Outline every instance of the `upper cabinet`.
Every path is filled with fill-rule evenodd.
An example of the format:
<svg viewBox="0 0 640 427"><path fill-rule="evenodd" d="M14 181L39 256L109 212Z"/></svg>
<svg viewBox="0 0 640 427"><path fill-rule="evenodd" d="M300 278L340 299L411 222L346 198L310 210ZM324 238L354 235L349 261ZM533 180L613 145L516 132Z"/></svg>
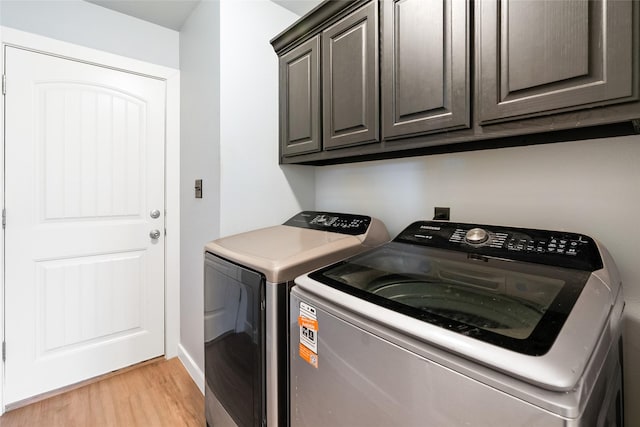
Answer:
<svg viewBox="0 0 640 427"><path fill-rule="evenodd" d="M628 1L613 0L605 1L581 0L546 1L526 0L482 0L477 2L477 16L478 112L480 123L486 123L548 113L553 111L584 108L588 106L624 102L637 98L634 88L633 69L634 51L640 48L634 45L633 25L634 9L639 4Z"/></svg>
<svg viewBox="0 0 640 427"><path fill-rule="evenodd" d="M370 2L322 32L323 134L323 142L326 149L379 141L379 97L378 50L378 3Z"/></svg>
<svg viewBox="0 0 640 427"><path fill-rule="evenodd" d="M321 150L321 136L320 89L320 36L316 36L279 58L280 105L280 136L281 152L284 156L315 152Z"/></svg>
<svg viewBox="0 0 640 427"><path fill-rule="evenodd" d="M635 133L640 133L640 0L326 0L271 41L279 57L280 87L280 163L325 164L569 140Z"/></svg>
<svg viewBox="0 0 640 427"><path fill-rule="evenodd" d="M470 88L468 3L460 0L428 1L422 0L394 0L382 2L382 122L383 138L388 139L423 133L437 132L445 129L468 128L470 124Z"/></svg>

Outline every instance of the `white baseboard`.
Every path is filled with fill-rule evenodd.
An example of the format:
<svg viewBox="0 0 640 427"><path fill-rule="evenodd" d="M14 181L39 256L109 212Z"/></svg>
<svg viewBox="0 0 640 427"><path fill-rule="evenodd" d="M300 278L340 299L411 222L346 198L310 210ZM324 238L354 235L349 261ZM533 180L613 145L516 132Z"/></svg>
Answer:
<svg viewBox="0 0 640 427"><path fill-rule="evenodd" d="M202 393L204 394L204 389L205 379L203 371L197 366L194 360L188 353L180 343L178 346L178 357L187 371Z"/></svg>

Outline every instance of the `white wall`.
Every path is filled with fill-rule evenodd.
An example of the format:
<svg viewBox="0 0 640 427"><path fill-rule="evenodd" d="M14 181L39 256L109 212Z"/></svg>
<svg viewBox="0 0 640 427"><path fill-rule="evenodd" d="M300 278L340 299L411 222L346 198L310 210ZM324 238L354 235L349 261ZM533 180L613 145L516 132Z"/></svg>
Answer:
<svg viewBox="0 0 640 427"><path fill-rule="evenodd" d="M297 15L269 1L263 0L221 0L221 60L221 99L220 124L221 146L220 159L221 169L220 232L222 236L281 223L302 209L312 209L315 201L313 168L300 166L278 166L278 66L277 57L268 41L297 19Z"/></svg>
<svg viewBox="0 0 640 427"><path fill-rule="evenodd" d="M277 56L267 41L299 17L267 0L232 0L212 1L204 0L192 13L180 32L180 64L182 81L181 218L181 359L201 388L203 384L204 355L203 350L203 248L205 243L218 237L279 223L303 209L312 209L315 202L313 169L297 166L279 167L277 154L278 132L278 93ZM203 178L203 199L194 199L193 187L195 178Z"/></svg>
<svg viewBox="0 0 640 427"><path fill-rule="evenodd" d="M415 219L432 219L434 206L451 206L451 220L458 221L574 231L592 236L604 243L616 261L621 273L627 302L626 313L625 368L627 425L640 425L640 385L640 272L638 225L640 217L640 135L615 138L430 156L415 158L316 168L316 209L367 213L384 221L391 234L395 235Z"/></svg>
<svg viewBox="0 0 640 427"><path fill-rule="evenodd" d="M175 31L80 0L0 0L0 24L9 27L136 59L177 69L179 65L179 33Z"/></svg>
<svg viewBox="0 0 640 427"><path fill-rule="evenodd" d="M181 291L180 295L181 311L181 359L199 385L203 385L202 375L204 364L203 342L204 338L203 325L203 248L206 243L219 236L220 208L220 183L219 166L220 136L219 132L220 92L219 80L220 58L220 35L219 30L220 14L219 1L203 1L194 10L183 26L180 34L181 102ZM203 199L195 199L194 186L196 179L203 179Z"/></svg>

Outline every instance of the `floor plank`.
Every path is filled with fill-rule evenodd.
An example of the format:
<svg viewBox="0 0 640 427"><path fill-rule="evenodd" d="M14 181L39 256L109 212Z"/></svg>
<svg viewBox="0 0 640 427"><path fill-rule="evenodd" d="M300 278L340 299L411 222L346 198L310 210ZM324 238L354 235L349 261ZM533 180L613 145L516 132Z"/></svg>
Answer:
<svg viewBox="0 0 640 427"><path fill-rule="evenodd" d="M204 397L178 359L162 360L141 366L64 393L8 412L0 418L0 427L31 426L97 426L189 426L205 426Z"/></svg>

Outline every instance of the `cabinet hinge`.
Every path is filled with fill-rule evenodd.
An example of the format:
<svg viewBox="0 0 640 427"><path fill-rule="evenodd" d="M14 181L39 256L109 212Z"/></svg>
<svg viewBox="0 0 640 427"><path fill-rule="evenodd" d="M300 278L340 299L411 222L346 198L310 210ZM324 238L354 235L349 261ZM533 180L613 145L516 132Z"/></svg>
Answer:
<svg viewBox="0 0 640 427"><path fill-rule="evenodd" d="M4 207L2 210L2 229L5 229L6 227L6 210Z"/></svg>
<svg viewBox="0 0 640 427"><path fill-rule="evenodd" d="M5 362L6 360L6 343L4 340L2 343L2 361Z"/></svg>
<svg viewBox="0 0 640 427"><path fill-rule="evenodd" d="M3 74L2 77L2 94L5 95L6 95L6 74Z"/></svg>

